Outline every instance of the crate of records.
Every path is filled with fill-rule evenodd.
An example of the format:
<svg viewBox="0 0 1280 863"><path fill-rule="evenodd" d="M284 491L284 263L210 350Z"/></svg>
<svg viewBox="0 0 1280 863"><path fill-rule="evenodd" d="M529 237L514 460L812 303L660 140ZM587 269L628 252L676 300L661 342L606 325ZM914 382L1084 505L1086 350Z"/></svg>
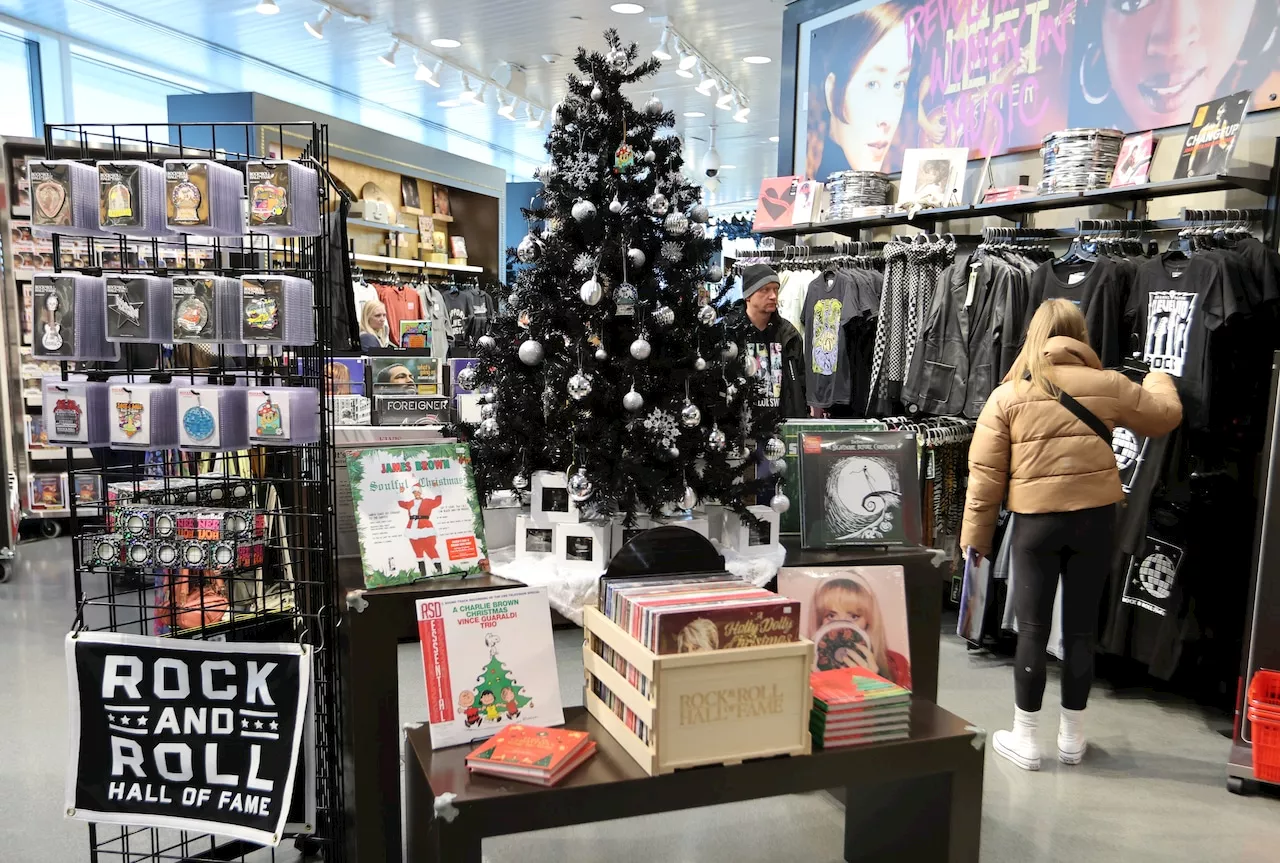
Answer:
<svg viewBox="0 0 1280 863"><path fill-rule="evenodd" d="M725 570L652 576L606 575L601 578L597 606L584 609L585 700L588 709L650 776L706 764L734 763L753 758L810 752L809 718L811 705L809 677L814 645L800 636L800 603L739 579Z"/></svg>

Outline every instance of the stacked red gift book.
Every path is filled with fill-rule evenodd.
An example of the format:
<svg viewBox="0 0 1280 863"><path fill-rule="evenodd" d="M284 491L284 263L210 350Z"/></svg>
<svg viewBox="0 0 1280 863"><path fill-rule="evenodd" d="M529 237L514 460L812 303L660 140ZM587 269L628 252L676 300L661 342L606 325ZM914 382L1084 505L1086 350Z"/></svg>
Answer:
<svg viewBox="0 0 1280 863"><path fill-rule="evenodd" d="M544 786L555 785L590 757L596 751L596 744L585 732L523 725L510 725L485 742L466 757L466 765L471 772L502 777Z"/></svg>
<svg viewBox="0 0 1280 863"><path fill-rule="evenodd" d="M811 672L810 676L813 699L810 726L813 742L824 749L899 739L909 736L910 691L864 668L850 668Z"/></svg>

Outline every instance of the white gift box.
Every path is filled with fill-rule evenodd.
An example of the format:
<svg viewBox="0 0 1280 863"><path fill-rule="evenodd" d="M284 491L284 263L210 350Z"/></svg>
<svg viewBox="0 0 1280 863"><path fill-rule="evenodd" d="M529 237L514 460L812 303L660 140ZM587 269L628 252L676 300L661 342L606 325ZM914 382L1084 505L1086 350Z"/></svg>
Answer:
<svg viewBox="0 0 1280 863"><path fill-rule="evenodd" d="M659 520L654 526L674 526L686 528L694 531L706 538L710 539L710 523L708 517L704 516L686 514L679 516L668 517Z"/></svg>
<svg viewBox="0 0 1280 863"><path fill-rule="evenodd" d="M768 506L752 505L747 509L763 523L744 522L738 514L727 508L723 512L722 544L735 550L739 555L748 557L768 555L779 540L779 514Z"/></svg>
<svg viewBox="0 0 1280 863"><path fill-rule="evenodd" d="M708 522L709 530L709 538L718 541L723 541L726 508L722 504L716 503L704 503L703 508Z"/></svg>
<svg viewBox="0 0 1280 863"><path fill-rule="evenodd" d="M577 504L570 500L567 489L567 477L565 473L552 471L538 471L533 473L531 480L531 502L530 513L537 521L576 523L580 521L580 514Z"/></svg>
<svg viewBox="0 0 1280 863"><path fill-rule="evenodd" d="M602 572L607 566L610 559L610 542L612 534L611 523L572 522L560 522L555 524L554 531L556 556L559 566L598 572Z"/></svg>
<svg viewBox="0 0 1280 863"><path fill-rule="evenodd" d="M638 514L635 519L634 527L623 527L623 515L616 516L613 520L611 527L611 548L614 553L620 551L627 542L640 533L657 525L653 519L647 516Z"/></svg>
<svg viewBox="0 0 1280 863"><path fill-rule="evenodd" d="M491 548L500 548L514 544L516 539L516 527L517 519L521 512L520 506L507 506L495 505L495 501L491 500L489 506L482 508L482 513L484 524L486 545Z"/></svg>
<svg viewBox="0 0 1280 863"><path fill-rule="evenodd" d="M516 557L519 558L534 554L553 554L556 548L555 523L539 520L528 514L518 514L514 521L514 542L516 549Z"/></svg>

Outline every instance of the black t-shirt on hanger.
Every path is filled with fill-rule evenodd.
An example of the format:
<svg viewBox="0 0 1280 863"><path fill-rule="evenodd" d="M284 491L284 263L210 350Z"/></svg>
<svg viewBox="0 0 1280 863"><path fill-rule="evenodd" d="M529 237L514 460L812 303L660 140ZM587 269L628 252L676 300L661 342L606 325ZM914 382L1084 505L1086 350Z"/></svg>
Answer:
<svg viewBox="0 0 1280 863"><path fill-rule="evenodd" d="M1130 281L1125 268L1110 258L1100 257L1087 268L1067 267L1060 273L1050 261L1038 268L1031 278L1028 303L1026 308L1019 341L1025 341L1025 334L1036 311L1043 302L1050 299L1067 299L1077 305L1085 316L1090 343L1105 367L1118 367L1128 352L1128 337L1133 328L1133 322L1125 313Z"/></svg>

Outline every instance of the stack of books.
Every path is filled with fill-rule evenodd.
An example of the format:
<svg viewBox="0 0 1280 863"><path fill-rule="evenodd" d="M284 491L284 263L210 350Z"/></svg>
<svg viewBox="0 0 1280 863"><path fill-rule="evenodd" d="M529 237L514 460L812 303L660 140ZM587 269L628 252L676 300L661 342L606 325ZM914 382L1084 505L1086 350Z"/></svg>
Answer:
<svg viewBox="0 0 1280 863"><path fill-rule="evenodd" d="M584 732L524 725L510 725L485 742L465 757L469 772L506 778L543 786L554 786L594 754L597 744Z"/></svg>
<svg viewBox="0 0 1280 863"><path fill-rule="evenodd" d="M866 669L854 667L845 669L812 672L810 676L813 700L810 723L810 730L814 744L822 748L834 748L900 739L909 737L910 691Z"/></svg>

